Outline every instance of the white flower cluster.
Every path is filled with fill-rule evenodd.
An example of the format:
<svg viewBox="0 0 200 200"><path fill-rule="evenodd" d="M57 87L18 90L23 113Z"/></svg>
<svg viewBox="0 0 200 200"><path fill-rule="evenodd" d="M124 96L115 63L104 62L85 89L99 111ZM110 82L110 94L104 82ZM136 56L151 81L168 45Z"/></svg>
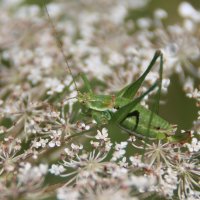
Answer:
<svg viewBox="0 0 200 200"><path fill-rule="evenodd" d="M199 186L200 180L199 163L200 139L200 88L199 84L200 74L200 8L191 2L173 0L177 11L172 14L159 1L154 2L147 0L89 0L49 2L44 1L1 0L0 5L0 160L0 199L51 199L56 197L61 200L98 199L134 200L150 198L181 199L200 199ZM148 122L143 110L149 115L152 102L158 102L161 96L163 104L162 113L173 123L173 111L178 115L176 105L167 105L170 99L165 98L168 93L175 97L179 97L179 93L173 90L174 79L176 85L180 85L186 100L191 102L193 108L188 105L184 105L180 117L177 121L183 120L175 133L176 125L172 125L160 117L153 118L149 131L153 137L150 138L138 130L146 129ZM129 109L130 113L124 122L120 123L118 111L126 111L125 102L130 102L148 91L155 84L156 88L146 95L137 106ZM134 82L137 86L139 78L149 66L151 67L141 86L134 96L123 95L123 88ZM139 120L137 129L127 129L126 122L132 124L131 112L135 109L139 110ZM159 57L151 63L152 58L158 48L162 52L163 60ZM162 140L157 139L160 135L164 135ZM44 3L48 4L46 13ZM182 99L178 103L182 104Z"/></svg>

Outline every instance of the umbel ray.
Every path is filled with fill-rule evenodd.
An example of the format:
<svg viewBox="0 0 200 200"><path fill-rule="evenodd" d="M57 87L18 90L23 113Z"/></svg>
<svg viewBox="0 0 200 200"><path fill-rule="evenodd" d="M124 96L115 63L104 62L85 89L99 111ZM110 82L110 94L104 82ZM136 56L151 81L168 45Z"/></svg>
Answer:
<svg viewBox="0 0 200 200"><path fill-rule="evenodd" d="M140 101L153 90L158 86L158 93L162 92L161 91L162 80L163 62L163 55L160 50L156 50L154 55L150 63L143 74L139 77L136 81L129 84L122 89L110 95L99 94L95 94L92 90L91 86L85 74L81 74L86 90L86 91L82 93L79 91L67 59L64 53L61 41L58 36L57 31L53 22L50 16L46 5L43 0L43 6L47 15L56 39L57 45L61 53L66 64L67 68L69 72L72 77L72 81L78 94L76 98L80 104L88 110L93 119L97 122L98 126L110 126L108 125L116 126L128 134L133 135L141 139L163 139L174 142L180 142L186 140L191 137L187 134L183 135L184 134L175 134L176 126L171 124L156 113L146 108L140 104ZM159 58L160 64L160 79L153 84L145 93L138 97L134 98L146 77L153 67ZM83 133L76 133L69 137L73 137Z"/></svg>

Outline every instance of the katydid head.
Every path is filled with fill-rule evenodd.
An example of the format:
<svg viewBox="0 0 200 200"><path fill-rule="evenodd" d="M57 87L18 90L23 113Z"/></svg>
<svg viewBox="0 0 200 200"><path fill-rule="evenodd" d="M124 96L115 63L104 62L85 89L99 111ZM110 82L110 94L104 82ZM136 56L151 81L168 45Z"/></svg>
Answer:
<svg viewBox="0 0 200 200"><path fill-rule="evenodd" d="M88 93L81 93L79 90L78 95L77 100L78 98L78 100L81 104L89 107L90 98L90 94Z"/></svg>
<svg viewBox="0 0 200 200"><path fill-rule="evenodd" d="M91 93L85 92L84 93L78 92L78 97L77 95L78 102L82 104L84 106L91 109L95 110L99 110L98 102L103 102L101 101L96 97L98 96Z"/></svg>
<svg viewBox="0 0 200 200"><path fill-rule="evenodd" d="M86 93L82 93L79 91L77 91L77 96L75 96L67 98L64 99L64 102L66 102L70 100L74 99L78 100L78 102L87 107L88 106L90 105L88 103L90 98L88 94Z"/></svg>

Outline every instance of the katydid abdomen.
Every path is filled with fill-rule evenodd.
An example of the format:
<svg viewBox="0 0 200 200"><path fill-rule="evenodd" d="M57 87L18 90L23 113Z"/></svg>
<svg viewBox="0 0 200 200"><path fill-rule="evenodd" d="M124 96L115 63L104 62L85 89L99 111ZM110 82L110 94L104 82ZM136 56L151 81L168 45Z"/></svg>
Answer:
<svg viewBox="0 0 200 200"><path fill-rule="evenodd" d="M138 125L136 119L134 116L130 117L128 117L122 122L122 126L126 129L130 130L137 133L137 134L141 134L141 136L146 136L152 138L162 139L166 138L166 137L174 134L175 130L174 126L159 116L143 106L139 104L137 105L136 105L132 111L138 111L139 115L139 118Z"/></svg>

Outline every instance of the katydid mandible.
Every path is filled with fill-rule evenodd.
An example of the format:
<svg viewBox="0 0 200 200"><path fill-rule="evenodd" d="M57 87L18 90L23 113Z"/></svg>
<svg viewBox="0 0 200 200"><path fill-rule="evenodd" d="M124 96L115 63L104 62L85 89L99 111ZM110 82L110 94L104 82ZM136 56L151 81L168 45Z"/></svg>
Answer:
<svg viewBox="0 0 200 200"><path fill-rule="evenodd" d="M110 95L100 95L94 94L87 78L83 73L80 78L82 78L88 92L81 93L78 89L66 57L60 40L57 36L57 32L53 22L50 17L47 7L44 2L44 7L53 30L56 39L57 45L62 54L68 70L72 77L72 81L78 93L77 100L91 112L92 117L96 120L98 124L102 125L112 123L118 126L127 133L132 134L139 138L160 139L164 139L166 138L173 141L173 136L175 132L176 127L168 122L158 115L154 113L140 104L140 102L145 95L152 91L155 87L159 86L159 92L161 92L162 77L159 78L161 79L157 82L146 92L139 97L133 99L146 77L156 62L159 57L160 59L160 76L162 76L163 60L163 56L161 51L159 50L156 51L149 65L143 74L134 82L126 86L118 92L114 94ZM112 111L115 110L115 112Z"/></svg>

